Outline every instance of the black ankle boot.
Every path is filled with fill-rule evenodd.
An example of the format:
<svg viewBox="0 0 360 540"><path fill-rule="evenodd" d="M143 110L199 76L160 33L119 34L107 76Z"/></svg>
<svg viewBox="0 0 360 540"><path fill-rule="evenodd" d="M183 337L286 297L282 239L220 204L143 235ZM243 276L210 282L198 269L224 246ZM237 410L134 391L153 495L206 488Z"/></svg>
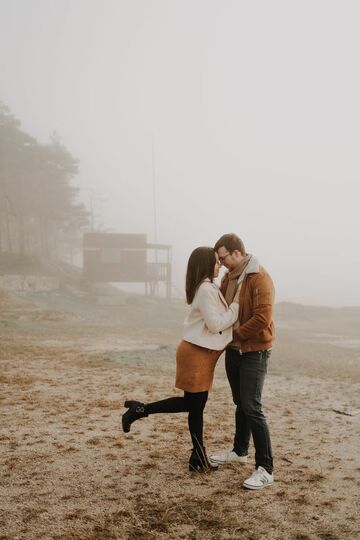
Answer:
<svg viewBox="0 0 360 540"><path fill-rule="evenodd" d="M147 417L149 415L145 411L145 404L137 401L125 401L124 406L128 408L128 411L122 415L122 427L124 432L126 433L130 431L130 427L133 422L138 419L143 417Z"/></svg>
<svg viewBox="0 0 360 540"><path fill-rule="evenodd" d="M201 472L209 472L218 469L218 465L211 462L208 458L206 453L206 449L202 446L198 446L192 449L192 452L189 461L189 471L196 472L194 471Z"/></svg>

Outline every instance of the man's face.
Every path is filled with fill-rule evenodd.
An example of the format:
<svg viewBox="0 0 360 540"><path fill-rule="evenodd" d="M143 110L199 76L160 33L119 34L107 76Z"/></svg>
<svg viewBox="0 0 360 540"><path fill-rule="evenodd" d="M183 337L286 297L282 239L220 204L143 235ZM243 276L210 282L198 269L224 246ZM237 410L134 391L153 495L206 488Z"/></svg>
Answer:
<svg viewBox="0 0 360 540"><path fill-rule="evenodd" d="M231 253L227 250L225 246L223 246L218 249L217 253L219 258L219 262L228 269L230 270L230 271L238 266L243 258L243 256L239 250L235 250Z"/></svg>

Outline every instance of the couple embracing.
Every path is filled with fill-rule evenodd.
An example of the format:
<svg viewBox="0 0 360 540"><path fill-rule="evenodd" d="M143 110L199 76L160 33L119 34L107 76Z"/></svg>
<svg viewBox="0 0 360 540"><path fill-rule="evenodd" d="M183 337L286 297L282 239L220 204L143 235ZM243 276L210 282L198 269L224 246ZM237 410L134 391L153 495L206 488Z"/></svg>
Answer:
<svg viewBox="0 0 360 540"><path fill-rule="evenodd" d="M191 253L188 263L186 277L186 299L190 309L184 323L182 340L176 351L176 387L184 391L184 397L172 397L147 404L137 401L125 401L126 412L122 416L123 431L128 433L133 422L150 414L187 412L189 430L193 446L189 462L189 471L208 472L228 463L247 463L249 443L252 434L255 451L255 471L242 485L249 489L259 489L273 484L273 461L269 429L261 406L261 396L274 336L273 312L274 288L271 278L255 257L246 253L242 240L234 234L224 234L213 247L198 247ZM233 447L229 450L221 451L208 457L203 440L203 413L213 381L214 370L218 359L224 350L226 371L235 406L235 433ZM213 281L218 275L221 264L228 269L219 288Z"/></svg>

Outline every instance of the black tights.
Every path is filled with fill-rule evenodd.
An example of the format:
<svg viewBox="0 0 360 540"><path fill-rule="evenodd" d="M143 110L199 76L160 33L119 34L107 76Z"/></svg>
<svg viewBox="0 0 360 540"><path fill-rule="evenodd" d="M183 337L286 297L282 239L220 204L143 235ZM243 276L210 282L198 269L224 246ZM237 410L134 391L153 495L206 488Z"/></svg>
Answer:
<svg viewBox="0 0 360 540"><path fill-rule="evenodd" d="M203 412L208 396L208 391L194 393L184 392L184 397L174 397L165 399L145 405L145 411L147 414L166 413L188 412L188 424L194 450L199 446L197 445L203 446Z"/></svg>

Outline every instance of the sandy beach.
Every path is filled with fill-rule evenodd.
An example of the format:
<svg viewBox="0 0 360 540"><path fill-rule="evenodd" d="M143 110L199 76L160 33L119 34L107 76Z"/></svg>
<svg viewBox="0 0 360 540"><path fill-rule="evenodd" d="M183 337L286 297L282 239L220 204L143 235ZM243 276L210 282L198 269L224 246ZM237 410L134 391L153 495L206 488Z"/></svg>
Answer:
<svg viewBox="0 0 360 540"><path fill-rule="evenodd" d="M130 297L120 306L102 306L61 297L11 296L3 291L0 298L0 386L0 441L1 447L0 540L31 539L85 540L106 539L164 539L331 540L360 538L359 500L360 478L359 438L360 432L360 352L359 333L360 309L336 310L279 304L276 316L278 335L264 392L264 408L271 428L275 461L275 484L255 493L241 488L243 480L254 470L253 445L248 465L225 466L210 474L190 474L187 468L190 447L185 414L167 415L160 424L156 415L137 421L126 436L120 429L124 398L135 398L146 402L181 393L174 389L175 353L186 308L181 301L169 302ZM232 447L234 413L222 355L217 366L215 381L205 412L205 436L208 453Z"/></svg>

